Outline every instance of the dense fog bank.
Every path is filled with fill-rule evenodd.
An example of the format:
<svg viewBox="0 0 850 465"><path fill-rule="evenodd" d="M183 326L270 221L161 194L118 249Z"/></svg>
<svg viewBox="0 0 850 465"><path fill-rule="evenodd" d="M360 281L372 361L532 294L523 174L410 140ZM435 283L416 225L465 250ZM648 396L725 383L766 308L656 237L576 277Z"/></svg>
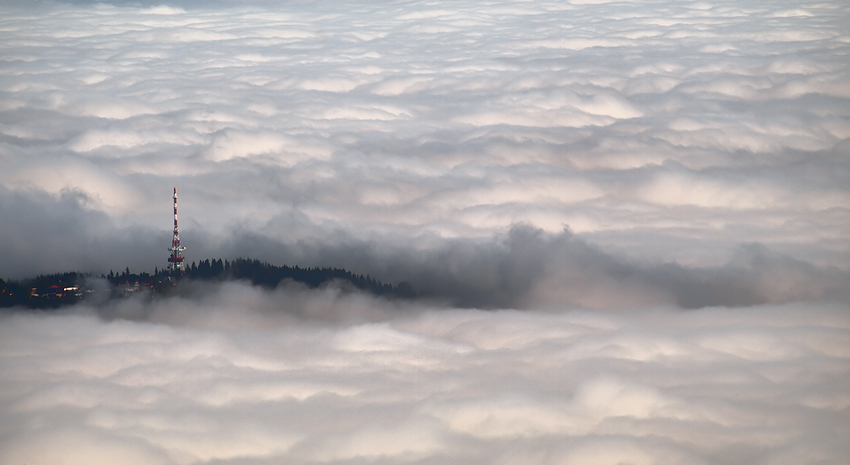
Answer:
<svg viewBox="0 0 850 465"><path fill-rule="evenodd" d="M685 311L656 307L601 311L570 309L481 311L400 304L336 290L280 289L272 292L231 282L198 298L171 298L149 306L139 299L122 301L108 312L80 306L61 313L21 312L2 316L0 330L0 463L56 464L131 463L621 463L768 464L841 463L850 452L847 445L850 378L850 310L846 306L819 304L768 305L734 309L719 308Z"/></svg>
<svg viewBox="0 0 850 465"><path fill-rule="evenodd" d="M850 453L850 290L850 7L839 1L455 1L387 0L315 1L13 2L0 4L0 273L5 280L59 272L151 272L165 266L172 225L172 191L179 189L181 234L187 260L253 258L277 265L342 268L389 283L410 282L417 299L378 299L332 283L311 290L290 282L270 291L238 282L192 282L173 296L88 302L49 313L16 309L0 313L0 465L41 464L624 464L844 464Z"/></svg>
<svg viewBox="0 0 850 465"><path fill-rule="evenodd" d="M518 2L505 0L489 2L181 2L153 7L131 2L43 3L0 9L0 215L0 241L8 245L0 272L5 279L62 271L152 270L163 265L170 238L172 188L179 188L183 239L190 259L251 257L283 264L342 266L366 274L346 263L309 263L351 245L429 252L431 241L491 239L522 223L557 236L566 226L581 239L617 256L698 267L725 265L742 245L757 242L778 254L818 266L850 270L850 144L848 7L840 2L747 1L712 5L698 2ZM357 264L357 247L341 257Z"/></svg>

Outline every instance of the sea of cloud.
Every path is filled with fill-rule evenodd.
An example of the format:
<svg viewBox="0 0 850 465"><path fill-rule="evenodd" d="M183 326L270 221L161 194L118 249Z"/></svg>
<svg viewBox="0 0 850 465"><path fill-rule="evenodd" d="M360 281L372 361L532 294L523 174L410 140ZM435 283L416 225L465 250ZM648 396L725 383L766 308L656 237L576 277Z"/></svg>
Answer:
<svg viewBox="0 0 850 465"><path fill-rule="evenodd" d="M151 270L164 265L171 236L171 188L179 187L181 232L189 259L252 257L280 264L341 267L393 283L410 282L420 298L403 302L379 299L331 286L310 290L290 284L268 291L240 283L186 285L179 296L84 303L55 313L10 310L0 316L0 464L385 464L842 464L850 454L850 83L850 7L839 1L428 1L242 2L10 2L0 5L0 277L7 279L61 271Z"/></svg>
<svg viewBox="0 0 850 465"><path fill-rule="evenodd" d="M420 303L386 301L337 289L307 290L295 286L267 292L239 282L196 289L181 297L160 300L130 299L99 306L82 305L59 313L16 312L0 315L0 464L398 464L570 464L593 465L642 464L842 464L850 452L850 314L846 306L811 303L683 311L672 307L638 307L612 311L592 311L566 307L519 311L446 308Z"/></svg>
<svg viewBox="0 0 850 465"><path fill-rule="evenodd" d="M171 188L179 187L184 241L191 259L252 255L278 262L336 266L338 261L358 262L356 250L341 258L325 251L354 243L377 261L375 249L429 253L444 240L459 238L494 243L515 224L526 224L557 235L566 227L585 240L630 258L699 267L725 265L742 244L757 242L777 252L818 266L850 269L850 143L849 9L843 2L639 2L465 1L451 2L389 1L201 3L186 1L163 5L79 2L6 5L0 18L0 199L2 243L14 243L0 267L0 275L13 278L70 268L99 273L114 269L150 270L165 263L163 247L169 244Z"/></svg>

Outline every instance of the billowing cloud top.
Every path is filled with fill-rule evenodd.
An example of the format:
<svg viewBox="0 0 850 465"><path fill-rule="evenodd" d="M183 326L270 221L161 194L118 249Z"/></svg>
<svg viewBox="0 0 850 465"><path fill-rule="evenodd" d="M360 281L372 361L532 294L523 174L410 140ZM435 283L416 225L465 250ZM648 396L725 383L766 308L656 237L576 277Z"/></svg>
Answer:
<svg viewBox="0 0 850 465"><path fill-rule="evenodd" d="M306 260L308 265L336 265L338 257L316 252L301 256L286 247L305 240L320 249L345 243L399 250L430 249L443 238L491 239L519 222L557 235L566 226L580 237L618 254L691 266L724 265L741 244L760 242L773 250L818 265L848 268L848 149L850 100L846 4L834 3L764 2L465 2L437 3L389 1L229 5L132 6L99 4L6 7L2 18L0 112L0 184L3 244L14 244L0 271L5 277L74 268L100 272L127 266L147 269L163 265L162 244L168 244L171 187L180 188L185 242L194 258L257 254L276 261Z"/></svg>
<svg viewBox="0 0 850 465"><path fill-rule="evenodd" d="M175 298L146 305L130 299L99 310L107 323L86 307L67 314L21 314L0 317L0 463L59 464L519 464L841 464L850 453L847 442L850 375L850 319L846 308L813 304L701 310L640 309L618 313L578 311L488 311L399 306L329 289L323 292L283 289L268 293L236 282L191 298Z"/></svg>
<svg viewBox="0 0 850 465"><path fill-rule="evenodd" d="M172 187L179 188L181 231L188 259L253 257L279 264L344 267L389 282L409 281L422 299L391 302L334 288L261 290L239 282L188 285L180 297L87 303L55 313L8 312L0 315L0 464L665 464L845 464L850 403L850 85L850 7L840 1L480 1L198 2L189 0L160 5L149 2L4 3L0 8L0 278L66 271L152 270L164 266L170 240Z"/></svg>

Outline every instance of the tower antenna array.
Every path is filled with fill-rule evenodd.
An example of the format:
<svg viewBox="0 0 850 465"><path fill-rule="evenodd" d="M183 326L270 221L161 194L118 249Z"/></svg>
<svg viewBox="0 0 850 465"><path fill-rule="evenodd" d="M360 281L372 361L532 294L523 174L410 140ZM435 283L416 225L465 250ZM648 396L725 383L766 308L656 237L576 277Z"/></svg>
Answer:
<svg viewBox="0 0 850 465"><path fill-rule="evenodd" d="M175 186L173 197L174 219L174 224L172 244L170 248L168 249L171 253L168 259L169 264L168 268L170 272L180 272L184 271L184 258L181 252L187 249L180 245L177 210L178 200L177 191Z"/></svg>

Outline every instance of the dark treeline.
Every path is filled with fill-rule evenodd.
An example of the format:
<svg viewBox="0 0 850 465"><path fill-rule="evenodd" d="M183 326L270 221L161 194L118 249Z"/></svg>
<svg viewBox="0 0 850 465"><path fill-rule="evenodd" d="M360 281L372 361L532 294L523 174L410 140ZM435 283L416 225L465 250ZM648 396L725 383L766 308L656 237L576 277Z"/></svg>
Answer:
<svg viewBox="0 0 850 465"><path fill-rule="evenodd" d="M403 297L413 297L412 288L406 283L401 283L397 285L386 284L376 280L367 275L357 275L346 270L337 268L306 268L285 266L277 266L254 259L246 259L240 258L233 261L221 260L202 260L187 267L182 279L201 280L247 280L255 285L272 288L287 280L303 283L312 288L318 287L332 281L338 281L349 284L356 288L370 292L377 295L389 295Z"/></svg>
<svg viewBox="0 0 850 465"><path fill-rule="evenodd" d="M306 268L274 265L257 260L240 258L232 261L218 259L193 262L183 273L176 275L166 270L155 269L154 273L131 273L128 268L118 273L111 271L97 279L93 275L74 272L43 275L15 282L7 282L0 279L0 307L22 306L32 308L54 308L75 303L88 296L96 296L98 300L127 296L137 292L146 292L165 295L171 294L181 281L211 281L246 280L259 287L274 288L286 281L301 282L312 289L334 281L377 295L407 298L413 297L414 292L408 283L394 285L382 283L369 276L357 275L346 270L335 268ZM97 286L105 280L108 284Z"/></svg>

